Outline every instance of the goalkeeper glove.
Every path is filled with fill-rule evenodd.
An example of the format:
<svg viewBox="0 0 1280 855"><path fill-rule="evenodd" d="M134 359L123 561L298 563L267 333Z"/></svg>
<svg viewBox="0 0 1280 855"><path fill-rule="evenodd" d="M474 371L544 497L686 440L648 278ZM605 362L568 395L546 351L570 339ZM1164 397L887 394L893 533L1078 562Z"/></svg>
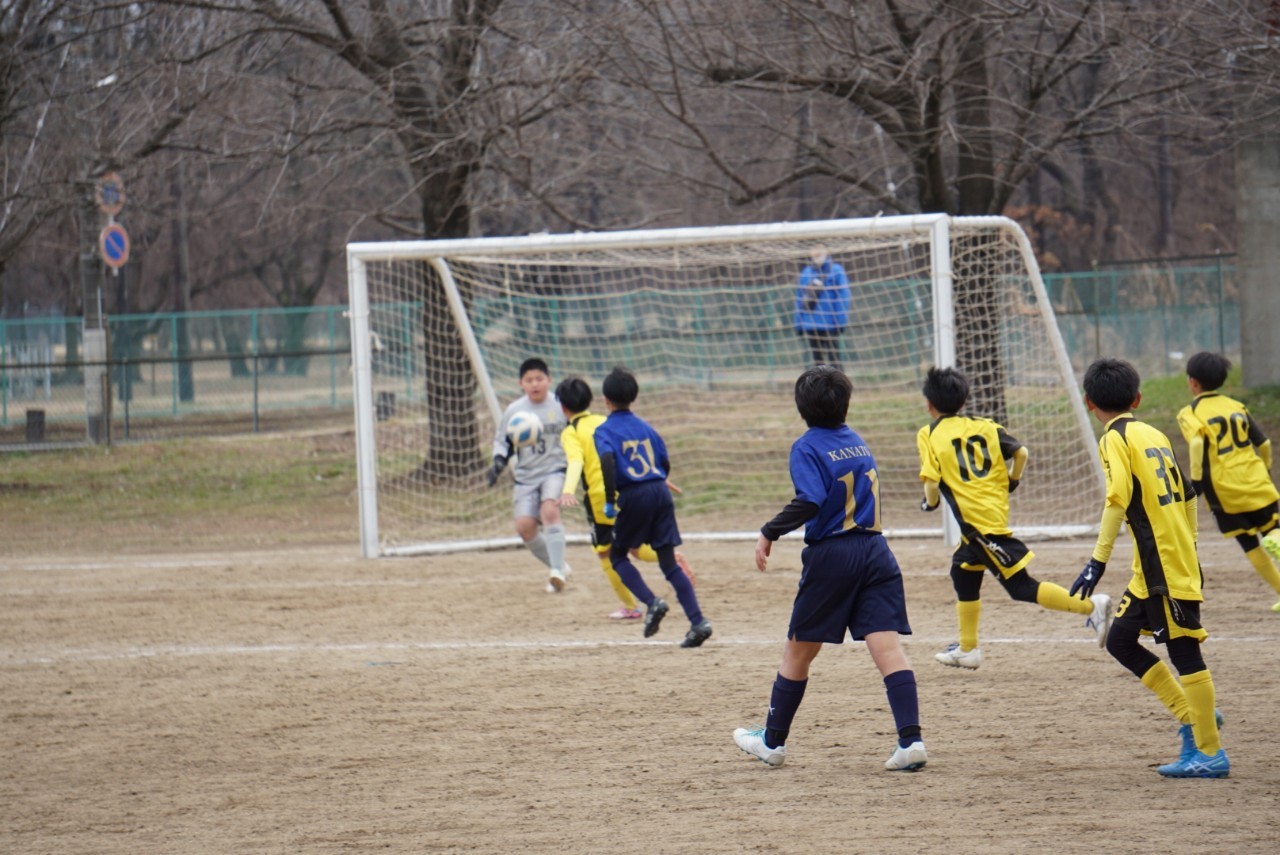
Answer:
<svg viewBox="0 0 1280 855"><path fill-rule="evenodd" d="M1106 564L1091 557L1069 590L1070 596L1076 596L1078 591L1081 599L1087 599L1092 595L1106 568Z"/></svg>
<svg viewBox="0 0 1280 855"><path fill-rule="evenodd" d="M608 520L614 520L618 514L618 509L615 503L607 501L604 506L604 514Z"/></svg>
<svg viewBox="0 0 1280 855"><path fill-rule="evenodd" d="M920 508L922 511L929 512L936 510L938 506L937 503L930 505L927 498L921 498Z"/></svg>
<svg viewBox="0 0 1280 855"><path fill-rule="evenodd" d="M506 464L506 458L499 456L495 456L493 464L486 474L488 487L493 487L496 483L499 476Z"/></svg>
<svg viewBox="0 0 1280 855"><path fill-rule="evenodd" d="M1008 491L1011 495L1018 487L1020 483L1020 480L1011 478L1009 481Z"/></svg>

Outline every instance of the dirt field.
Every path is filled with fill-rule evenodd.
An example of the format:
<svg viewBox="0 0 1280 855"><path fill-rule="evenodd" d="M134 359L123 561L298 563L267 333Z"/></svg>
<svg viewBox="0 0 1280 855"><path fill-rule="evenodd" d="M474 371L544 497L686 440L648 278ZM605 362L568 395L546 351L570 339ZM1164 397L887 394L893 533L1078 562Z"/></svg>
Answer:
<svg viewBox="0 0 1280 855"><path fill-rule="evenodd" d="M828 649L819 657L781 769L771 769L735 749L732 729L762 721L799 570L798 544L780 544L768 575L752 569L750 543L686 545L716 636L698 651L676 647L686 626L675 610L656 639L603 618L617 604L587 548L570 547L576 572L566 593L548 596L533 558L520 551L363 561L355 544L296 551L0 560L0 728L5 760L0 776L0 851L15 853L243 853L421 852L552 853L962 853L1144 851L1203 853L1275 851L1280 842L1280 769L1271 735L1279 698L1280 616L1267 610L1274 599L1233 545L1207 535L1202 557L1210 580L1206 656L1214 675L1233 769L1227 781L1164 781L1153 769L1178 753L1175 725L1151 694L1093 643L1081 620L1010 601L990 577L984 585L983 666L976 673L946 669L931 657L955 636L953 599L941 542L894 541L905 574L914 635L905 642L918 676L929 766L915 775L881 771L894 739L883 687L861 644ZM1036 543L1035 575L1069 585L1089 544ZM1125 539L1101 588L1118 596L1127 576L1128 543Z"/></svg>

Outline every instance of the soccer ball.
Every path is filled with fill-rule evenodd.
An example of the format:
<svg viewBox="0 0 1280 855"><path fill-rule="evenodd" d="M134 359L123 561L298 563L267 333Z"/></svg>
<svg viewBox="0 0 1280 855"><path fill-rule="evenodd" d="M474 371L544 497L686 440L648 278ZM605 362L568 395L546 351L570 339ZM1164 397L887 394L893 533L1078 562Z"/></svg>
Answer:
<svg viewBox="0 0 1280 855"><path fill-rule="evenodd" d="M507 437L513 449L517 451L521 449L535 445L541 438L543 424L536 414L526 411L516 413L510 418L507 428Z"/></svg>

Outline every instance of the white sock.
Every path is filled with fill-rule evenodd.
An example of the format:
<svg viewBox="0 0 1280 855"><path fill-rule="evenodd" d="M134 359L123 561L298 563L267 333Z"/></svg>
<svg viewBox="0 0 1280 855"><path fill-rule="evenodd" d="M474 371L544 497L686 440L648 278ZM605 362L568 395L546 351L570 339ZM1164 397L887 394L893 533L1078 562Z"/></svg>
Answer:
<svg viewBox="0 0 1280 855"><path fill-rule="evenodd" d="M563 524L554 524L543 528L543 535L549 560L549 566L553 569L563 570L566 541L565 540L565 530Z"/></svg>
<svg viewBox="0 0 1280 855"><path fill-rule="evenodd" d="M548 544L541 531L532 539L525 541L525 545L532 554L540 561L549 567L553 567L548 552ZM561 542L561 550L563 554L563 539Z"/></svg>

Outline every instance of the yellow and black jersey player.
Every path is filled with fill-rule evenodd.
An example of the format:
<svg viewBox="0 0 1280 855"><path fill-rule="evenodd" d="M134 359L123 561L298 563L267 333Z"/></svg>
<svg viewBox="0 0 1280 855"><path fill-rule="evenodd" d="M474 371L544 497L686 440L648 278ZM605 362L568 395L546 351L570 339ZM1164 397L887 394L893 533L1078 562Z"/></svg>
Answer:
<svg viewBox="0 0 1280 855"><path fill-rule="evenodd" d="M934 510L944 498L960 526L962 540L952 557L951 576L956 593L960 640L934 656L941 664L975 670L981 662L978 634L981 609L980 592L984 570L990 570L1014 600L1035 603L1047 609L1087 616L1086 625L1095 632L1099 645L1104 644L1112 612L1111 598L1101 593L1088 602L1073 597L1061 585L1035 580L1026 569L1035 554L1012 533L1009 524L1009 494L1017 488L1030 453L995 420L959 414L970 393L967 379L956 368L929 369L922 389L932 422L919 430L917 440L924 497L921 506L926 511Z"/></svg>
<svg viewBox="0 0 1280 855"><path fill-rule="evenodd" d="M1194 486L1185 479L1166 435L1132 416L1140 401L1140 377L1132 365L1120 359L1100 359L1089 366L1083 380L1087 407L1104 426L1098 447L1106 479L1106 499L1095 549L1070 591L1083 597L1090 596L1104 573L1122 522L1127 521L1135 544L1132 571L1107 640L1107 651L1152 691L1180 723L1181 751L1178 759L1157 769L1162 776L1177 778L1219 778L1228 776L1230 764L1221 744L1213 681L1202 656L1201 642L1208 636L1200 621L1203 577L1196 550L1197 502ZM1140 634L1149 634L1157 645L1164 645L1179 676L1175 677L1159 656L1139 643Z"/></svg>
<svg viewBox="0 0 1280 855"><path fill-rule="evenodd" d="M1272 444L1242 402L1218 392L1227 379L1231 361L1219 354L1201 351L1189 358L1186 371L1193 402L1178 413L1179 429L1188 443L1190 476L1199 494L1204 496L1222 534L1237 541L1257 574L1280 595L1280 496L1271 478ZM1275 601L1270 610L1280 613L1280 600Z"/></svg>

